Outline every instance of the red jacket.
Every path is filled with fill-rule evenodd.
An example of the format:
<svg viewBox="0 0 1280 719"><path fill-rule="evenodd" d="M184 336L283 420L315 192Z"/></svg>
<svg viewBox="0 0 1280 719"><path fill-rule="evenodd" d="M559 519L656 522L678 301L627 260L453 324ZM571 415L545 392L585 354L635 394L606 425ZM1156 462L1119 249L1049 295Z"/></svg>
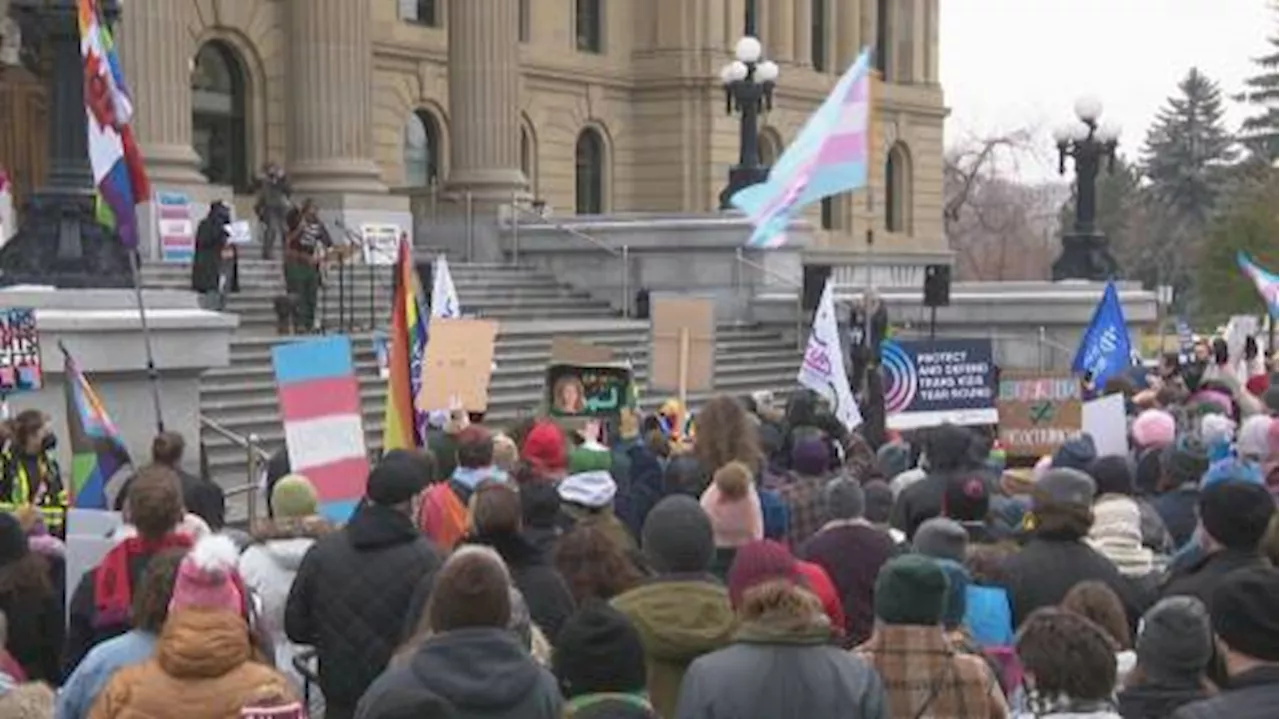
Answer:
<svg viewBox="0 0 1280 719"><path fill-rule="evenodd" d="M831 622L834 635L838 638L843 637L845 624L845 617L841 599L832 581L823 567L815 563L797 560L798 569L805 579L809 588L821 601L824 610Z"/></svg>

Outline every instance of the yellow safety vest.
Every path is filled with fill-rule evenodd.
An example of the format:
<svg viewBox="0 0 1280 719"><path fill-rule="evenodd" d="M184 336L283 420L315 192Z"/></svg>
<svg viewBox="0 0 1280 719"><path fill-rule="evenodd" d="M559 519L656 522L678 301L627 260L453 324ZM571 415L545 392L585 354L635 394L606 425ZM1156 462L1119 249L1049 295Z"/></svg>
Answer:
<svg viewBox="0 0 1280 719"><path fill-rule="evenodd" d="M38 504L32 501L31 481L25 464L13 452L5 452L3 459L3 471L12 477L13 481L10 497L0 498L0 511L11 511L34 504L40 512L47 528L51 531L63 529L68 501L68 494L64 486L56 492L48 492L38 499ZM58 485L62 484L57 463L42 453L37 459L37 466L42 477L55 476Z"/></svg>

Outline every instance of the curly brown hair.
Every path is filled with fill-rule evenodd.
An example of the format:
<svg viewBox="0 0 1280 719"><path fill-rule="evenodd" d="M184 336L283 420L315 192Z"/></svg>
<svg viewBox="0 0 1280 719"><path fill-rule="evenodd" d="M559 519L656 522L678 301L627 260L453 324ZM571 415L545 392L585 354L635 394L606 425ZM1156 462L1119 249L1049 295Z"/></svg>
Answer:
<svg viewBox="0 0 1280 719"><path fill-rule="evenodd" d="M142 577L139 590L134 595L131 608L131 623L133 628L158 634L166 619L170 602L179 567L188 550L183 548L165 550L153 556L148 563Z"/></svg>
<svg viewBox="0 0 1280 719"><path fill-rule="evenodd" d="M727 395L717 395L704 404L697 416L696 423L697 431L694 443L694 454L709 472L735 461L741 462L751 468L758 467L762 455L759 445L758 430L741 404L735 399Z"/></svg>
<svg viewBox="0 0 1280 719"><path fill-rule="evenodd" d="M606 533L591 523L580 523L571 531L560 538L554 553L555 566L568 585L576 603L581 606L589 599L595 598L606 601L637 585L642 579L641 573L609 537Z"/></svg>
<svg viewBox="0 0 1280 719"><path fill-rule="evenodd" d="M1092 621L1106 631L1122 650L1128 650L1133 648L1132 636L1123 603L1116 593L1104 583L1096 580L1081 581L1072 587L1060 603L1061 608L1075 613Z"/></svg>
<svg viewBox="0 0 1280 719"><path fill-rule="evenodd" d="M1016 639L1016 651L1026 671L1035 678L1035 694L1040 697L1064 696L1078 700L1103 700L1112 696L1116 681L1115 643L1105 630L1081 615L1056 607L1044 607L1033 612L1020 627Z"/></svg>

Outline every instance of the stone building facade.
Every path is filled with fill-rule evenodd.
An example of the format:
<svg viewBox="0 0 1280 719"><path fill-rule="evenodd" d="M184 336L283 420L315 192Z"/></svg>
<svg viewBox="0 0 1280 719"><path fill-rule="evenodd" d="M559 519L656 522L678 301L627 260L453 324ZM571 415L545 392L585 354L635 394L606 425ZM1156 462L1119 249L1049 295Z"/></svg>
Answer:
<svg viewBox="0 0 1280 719"><path fill-rule="evenodd" d="M481 208L517 197L544 201L556 215L634 212L684 213L714 211L729 168L737 159L738 119L727 114L718 74L743 30L747 2L754 2L765 55L782 66L773 109L763 120L761 151L766 160L778 154L863 46L874 46L877 70L870 188L814 207L811 219L825 229L821 241L833 249L882 249L900 253L942 251L943 94L938 81L939 0L127 0L116 39L137 106L135 125L154 185L181 188L205 199L233 194L246 211L251 177L268 160L286 167L298 190L339 211L439 214L468 196ZM0 150L39 135L30 121L12 124ZM0 69L0 92L18 76Z"/></svg>

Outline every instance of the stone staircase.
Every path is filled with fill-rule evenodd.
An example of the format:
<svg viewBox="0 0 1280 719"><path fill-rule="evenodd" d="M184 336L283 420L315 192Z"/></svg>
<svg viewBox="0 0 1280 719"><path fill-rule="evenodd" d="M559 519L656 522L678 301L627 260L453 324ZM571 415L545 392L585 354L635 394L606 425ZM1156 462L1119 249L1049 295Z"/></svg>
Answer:
<svg viewBox="0 0 1280 719"><path fill-rule="evenodd" d="M652 408L665 397L644 390L648 372L648 322L619 317L609 306L561 284L554 276L526 267L477 263L450 265L464 313L500 321L487 422L500 426L536 411L542 399L543 373L549 360L552 337L562 335L613 348L617 357L632 360L644 407ZM284 442L278 410L270 358L271 347L283 340L277 336L272 298L284 291L279 263L248 259L240 263L240 293L230 296L226 311L240 315L241 324L231 343L231 366L209 370L201 381L201 413L238 435L256 434L269 452ZM369 447L380 446L385 402L385 382L378 375L372 340L372 327L384 327L391 309L392 268L356 266L348 270L345 325L352 340L363 405L364 425ZM717 392L740 394L763 389L782 391L793 389L801 352L777 334L754 327L725 325L717 328ZM202 435L212 476L226 487L245 482L246 451L216 432L206 429ZM146 287L184 289L190 286L187 266L151 264L142 270ZM335 276L322 299L320 312L330 332L340 327ZM706 393L691 393L692 406L706 399Z"/></svg>

